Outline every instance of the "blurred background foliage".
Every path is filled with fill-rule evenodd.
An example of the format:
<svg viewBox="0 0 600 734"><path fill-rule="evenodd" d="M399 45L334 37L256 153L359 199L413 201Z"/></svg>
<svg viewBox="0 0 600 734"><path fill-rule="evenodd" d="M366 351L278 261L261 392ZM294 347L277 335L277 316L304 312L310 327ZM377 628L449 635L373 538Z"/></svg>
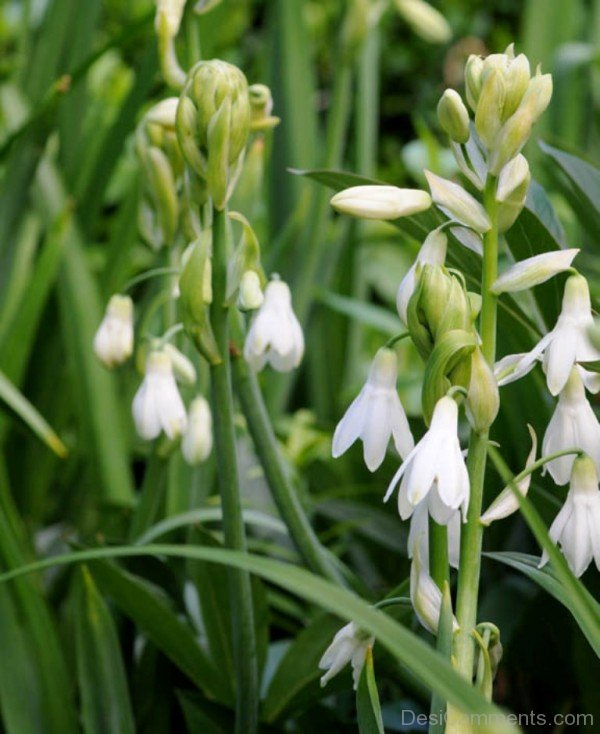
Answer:
<svg viewBox="0 0 600 734"><path fill-rule="evenodd" d="M234 206L253 220L271 269L289 279L307 330L307 358L294 384L270 374L260 377L297 490L323 542L354 571L367 598L379 598L407 578L406 527L381 498L398 460L392 455L374 476L365 471L357 446L335 464L329 456L332 428L361 385L374 351L399 330L394 305L396 288L423 238L388 225L350 222L329 215L325 190L288 170L325 167L352 171L401 186L423 185L423 166L448 176L456 173L436 121L435 106L445 86L462 87L461 70L468 54L501 51L511 42L554 75L555 96L528 149L534 176L548 191L545 237L557 212L552 246L581 247L596 306L600 297L600 175L597 171L600 92L600 3L596 0L446 0L436 3L455 33L448 45L432 45L417 36L390 7L351 64L341 62L339 40L346 0L225 0L204 16L187 12L177 46L185 67L198 58L221 57L242 67L250 81L270 84L282 124L252 157L264 185L242 180ZM140 378L130 369L109 375L94 359L90 345L107 297L156 260L137 234L136 217L140 180L131 136L144 110L168 93L158 71L152 0L4 0L0 5L0 370L31 402L22 407L3 389L0 419L0 559L6 568L74 546L132 541L157 522L196 509L207 511L194 525L169 531L165 538L213 546L221 541L213 462L193 470L142 445L133 432L129 403ZM7 733L75 731L75 697L81 702L85 731L231 731L231 659L224 571L196 561L136 560L118 567L97 561L86 570L65 570L0 588L0 715ZM480 617L500 626L505 653L496 681L495 700L517 712L592 712L600 722L599 665L567 611L525 577L488 559L484 564ZM355 731L354 704L346 672L321 692L316 663L340 622L276 588L256 582L263 659L263 731ZM542 435L553 408L536 373L503 390L502 412L493 434L513 470L520 469L529 450L527 421ZM238 432L245 506L263 514L251 531L251 549L274 557L299 560L286 534L263 518L277 515L241 418ZM410 675L376 647L375 658L386 731L403 731L400 708L427 711L427 696ZM521 519L516 515L486 533L486 549L539 552ZM421 362L408 346L401 346L401 398L419 430ZM68 448L68 458L59 458L31 433L33 405ZM563 499L553 485L538 477L531 497L549 523ZM507 318L500 334L501 354L523 350L532 339ZM515 252L536 252L532 224L520 220L506 237ZM156 295L151 282L135 288L136 301L148 305ZM557 296L547 289L538 315L543 323ZM596 596L600 591L596 570L584 579ZM500 486L492 472L485 496L492 498ZM336 152L325 141L335 119ZM203 664L219 669L213 686ZM418 630L410 614L398 612L404 623ZM542 151L539 138L555 148Z"/></svg>

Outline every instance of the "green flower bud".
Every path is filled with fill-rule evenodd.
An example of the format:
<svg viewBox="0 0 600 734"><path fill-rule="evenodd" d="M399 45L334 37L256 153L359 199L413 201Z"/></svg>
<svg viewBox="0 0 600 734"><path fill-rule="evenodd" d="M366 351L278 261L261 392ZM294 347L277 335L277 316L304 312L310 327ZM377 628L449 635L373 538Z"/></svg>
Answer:
<svg viewBox="0 0 600 734"><path fill-rule="evenodd" d="M480 56L470 55L466 63L465 70L465 85L467 101L472 110L476 111L478 101L482 86L483 60Z"/></svg>
<svg viewBox="0 0 600 734"><path fill-rule="evenodd" d="M210 252L212 245L212 234L210 230L206 230L194 244L190 255L184 268L179 282L180 294L180 302L183 324L187 332L193 340L201 354L205 357L210 364L217 364L221 362L221 356L218 349L209 319L209 306L212 299L212 290L210 280Z"/></svg>
<svg viewBox="0 0 600 734"><path fill-rule="evenodd" d="M144 162L147 179L147 184L151 194L159 225L163 234L164 242L168 245L173 243L178 226L179 218L179 206L176 183L173 175L173 171L165 154L159 149L151 146L147 151Z"/></svg>
<svg viewBox="0 0 600 734"><path fill-rule="evenodd" d="M497 383L492 370L478 347L472 354L471 361L470 379L467 396L466 407L467 416L471 425L476 432L481 432L488 429L494 421L497 415L500 403Z"/></svg>
<svg viewBox="0 0 600 734"><path fill-rule="evenodd" d="M440 44L447 43L452 37L452 30L446 19L439 11L423 0L394 0L395 5L398 12L404 19L415 33L429 43Z"/></svg>
<svg viewBox="0 0 600 734"><path fill-rule="evenodd" d="M190 71L180 99L177 111L177 134L185 158L194 171L206 181L209 192L217 208L222 209L230 196L239 172L250 129L250 105L247 82L244 74L236 67L220 60L200 61Z"/></svg>
<svg viewBox="0 0 600 734"><path fill-rule="evenodd" d="M446 89L439 102L437 108L437 113L439 122L442 128L452 140L458 143L466 143L470 137L469 120L469 115L466 107L459 94L454 89Z"/></svg>
<svg viewBox="0 0 600 734"><path fill-rule="evenodd" d="M259 287L264 287L267 283L267 279L262 268L259 243L255 233L249 222L242 214L235 212L229 212L229 218L242 224L242 236L228 264L226 298L229 303L233 302L240 288L244 276L249 272L257 273Z"/></svg>
<svg viewBox="0 0 600 734"><path fill-rule="evenodd" d="M271 129L279 124L280 118L272 116L273 102L272 96L269 87L263 84L254 84L249 87L249 98L251 115L250 120L250 127L252 131L259 131Z"/></svg>
<svg viewBox="0 0 600 734"><path fill-rule="evenodd" d="M500 71L493 69L485 78L478 101L475 116L475 127L480 138L487 148L491 148L502 124L502 112L506 97L506 87L504 79Z"/></svg>
<svg viewBox="0 0 600 734"><path fill-rule="evenodd" d="M516 110L519 106L529 86L531 77L529 61L524 54L519 54L509 65L505 78L506 88L506 97L502 116L504 121L510 117Z"/></svg>

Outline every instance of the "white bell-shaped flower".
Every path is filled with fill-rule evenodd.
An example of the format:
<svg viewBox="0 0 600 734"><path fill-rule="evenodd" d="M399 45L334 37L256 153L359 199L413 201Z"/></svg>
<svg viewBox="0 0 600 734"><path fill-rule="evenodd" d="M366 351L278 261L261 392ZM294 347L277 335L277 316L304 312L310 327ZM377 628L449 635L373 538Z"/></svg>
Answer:
<svg viewBox="0 0 600 734"><path fill-rule="evenodd" d="M327 671L320 679L321 686L325 686L328 681L344 668L346 664L351 663L353 676L354 689L356 690L365 661L368 649L374 645L374 638L358 628L355 623L351 622L339 630L319 662L319 668Z"/></svg>
<svg viewBox="0 0 600 734"><path fill-rule="evenodd" d="M397 471L388 488L384 501L388 500L401 479L398 497L398 507L401 518L406 519L411 516L417 505L435 488L441 504L450 510L461 508L464 518L468 506L470 491L469 477L461 450L457 433L458 425L458 407L453 397L445 396L438 401L434 410L429 430L411 452ZM449 511L446 523L452 515Z"/></svg>
<svg viewBox="0 0 600 734"><path fill-rule="evenodd" d="M145 440L155 440L163 431L170 440L178 437L185 431L187 424L187 417L185 408L177 387L170 358L167 354L161 351L152 351L148 356L146 363L144 379L133 400L132 413L136 428L141 438Z"/></svg>
<svg viewBox="0 0 600 734"><path fill-rule="evenodd" d="M287 284L278 279L272 279L265 288L264 301L252 321L244 346L244 358L255 370L261 370L267 362L278 372L289 372L300 364L304 351L304 339L302 330L292 308L291 293Z"/></svg>
<svg viewBox="0 0 600 734"><path fill-rule="evenodd" d="M367 381L338 424L333 437L332 454L334 458L340 457L358 438L362 440L365 463L370 471L375 471L383 461L390 439L393 438L395 447L402 458L406 458L414 446L414 442L407 418L399 398L396 387L397 375L397 355L392 349L382 348L377 353L372 363Z"/></svg>
<svg viewBox="0 0 600 734"><path fill-rule="evenodd" d="M550 527L549 534L554 543L558 543L573 573L579 578L584 572L593 558L599 571L600 569L600 491L598 487L598 476L594 462L585 455L576 459L573 465L570 487L565 503ZM548 562L548 554L544 551L540 563L540 568Z"/></svg>
<svg viewBox="0 0 600 734"><path fill-rule="evenodd" d="M574 365L580 362L600 360L600 351L590 341L589 332L593 322L589 289L586 279L577 273L569 277L566 282L561 313L553 330L544 336L531 352L520 355L510 355L496 365L495 370L499 379L499 385L505 385L518 379L529 372L538 360L542 359L543 366L549 391L556 397L563 389ZM582 370L581 375L587 388L594 393L600 389L600 381L597 374ZM502 370L503 374L498 374Z"/></svg>
<svg viewBox="0 0 600 734"><path fill-rule="evenodd" d="M410 576L410 596L413 609L419 621L430 633L437 635L442 603L442 593L440 589L431 577L421 560L419 544L413 546ZM458 631L459 627L457 620L453 615L453 632Z"/></svg>
<svg viewBox="0 0 600 734"><path fill-rule="evenodd" d="M559 451L571 448L579 448L586 452L594 462L598 471L600 471L600 424L586 396L584 383L577 369L573 368L566 384L559 396L558 402L543 439L542 456L548 456ZM550 473L556 484L563 485L569 482L574 460L574 455L567 455L552 460L545 465L545 469Z"/></svg>
<svg viewBox="0 0 600 734"><path fill-rule="evenodd" d="M519 509L519 502L510 486L508 486L499 494L480 518L480 522L485 526L489 525L493 522L508 517ZM529 468L536 461L537 443L537 437L535 432L529 424L528 427L532 442L532 447L526 461L525 469ZM531 480L531 473L517 483L517 488L522 495L526 496L530 486Z"/></svg>
<svg viewBox="0 0 600 734"><path fill-rule="evenodd" d="M183 456L187 463L192 466L198 465L207 459L211 452L213 444L212 417L208 401L202 396L198 396L190 403L187 427L181 442L181 448Z"/></svg>
<svg viewBox="0 0 600 734"><path fill-rule="evenodd" d="M447 235L439 228L433 231L427 236L422 245L415 261L401 282L397 294L396 303L399 316L403 323L407 325L407 314L408 304L415 290L417 281L417 268L420 264L443 265L445 261L447 250Z"/></svg>
<svg viewBox="0 0 600 734"><path fill-rule="evenodd" d="M171 361L174 375L180 384L191 385L195 384L197 377L197 372L191 360L176 347L168 342L162 348Z"/></svg>
<svg viewBox="0 0 600 734"><path fill-rule="evenodd" d="M407 548L408 557L413 558L413 548L418 544L420 556L425 567L429 569L429 516L435 517L431 508L431 498L436 496L436 501L444 512L443 517L450 517L444 522L438 524L447 524L448 552L448 559L451 566L455 568L459 567L461 523L460 510L448 510L439 499L437 488L433 488L428 495L415 509L411 517Z"/></svg>
<svg viewBox="0 0 600 734"><path fill-rule="evenodd" d="M98 328L94 338L93 347L96 355L107 367L111 368L124 362L130 357L133 351L134 339L133 314L133 302L129 296L113 295L109 300L104 317Z"/></svg>

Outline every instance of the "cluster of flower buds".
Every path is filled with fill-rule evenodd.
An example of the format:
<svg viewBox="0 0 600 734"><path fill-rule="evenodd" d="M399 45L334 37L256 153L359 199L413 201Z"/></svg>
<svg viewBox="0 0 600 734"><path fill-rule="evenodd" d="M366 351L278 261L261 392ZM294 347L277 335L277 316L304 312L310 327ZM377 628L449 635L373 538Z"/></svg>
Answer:
<svg viewBox="0 0 600 734"><path fill-rule="evenodd" d="M177 108L177 135L186 162L198 177L204 180L209 194L216 209L223 209L229 200L243 164L245 149L250 130L251 106L246 76L235 66L219 60L199 61L189 72Z"/></svg>

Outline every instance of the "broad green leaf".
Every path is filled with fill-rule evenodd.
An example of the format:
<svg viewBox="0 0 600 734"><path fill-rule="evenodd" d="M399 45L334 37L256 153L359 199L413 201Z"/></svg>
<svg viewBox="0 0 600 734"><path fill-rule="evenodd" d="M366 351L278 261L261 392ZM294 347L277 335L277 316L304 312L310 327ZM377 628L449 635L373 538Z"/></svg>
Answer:
<svg viewBox="0 0 600 734"><path fill-rule="evenodd" d="M195 684L217 700L228 704L232 701L230 691L223 688L213 666L202 649L188 625L184 623L169 605L165 597L150 583L112 564L103 562L90 564L91 572L103 592L111 597L124 614L131 618L148 637L170 660L193 680Z"/></svg>
<svg viewBox="0 0 600 734"><path fill-rule="evenodd" d="M501 710L487 701L434 650L424 641L381 611L371 606L355 594L307 571L272 559L225 549L166 545L154 545L141 548L128 546L91 549L57 556L0 574L0 582L7 581L18 576L58 565L112 558L151 555L204 560L239 568L255 574L347 620L351 620L376 638L383 647L405 666L428 688L437 692L463 712L480 714L481 723L476 729L483 734L518 731L517 727L501 714Z"/></svg>
<svg viewBox="0 0 600 734"><path fill-rule="evenodd" d="M61 458L67 457L67 449L58 436L38 411L8 379L1 371L0 373L0 400L13 410L44 443Z"/></svg>
<svg viewBox="0 0 600 734"><path fill-rule="evenodd" d="M378 693L374 670L372 648L368 647L366 660L359 679L356 698L359 734L384 734L384 730Z"/></svg>
<svg viewBox="0 0 600 734"><path fill-rule="evenodd" d="M529 554L514 552L487 552L485 556L511 567L519 571L527 576L566 607L573 616L597 654L600 656L600 637L590 627L586 617L580 615L578 605L573 605L572 596L565 587L552 567L547 566L542 569L539 568L539 558ZM587 600L588 604L600 624L600 605L582 585L581 593Z"/></svg>
<svg viewBox="0 0 600 734"><path fill-rule="evenodd" d="M78 678L81 695L83 729L86 734L108 734L115 732L126 734L136 732L119 641L112 617L89 572L85 566L80 569L76 587L75 622L75 636Z"/></svg>
<svg viewBox="0 0 600 734"><path fill-rule="evenodd" d="M593 361L587 361L579 362L579 364L587 370L598 373L600 372L600 360Z"/></svg>

